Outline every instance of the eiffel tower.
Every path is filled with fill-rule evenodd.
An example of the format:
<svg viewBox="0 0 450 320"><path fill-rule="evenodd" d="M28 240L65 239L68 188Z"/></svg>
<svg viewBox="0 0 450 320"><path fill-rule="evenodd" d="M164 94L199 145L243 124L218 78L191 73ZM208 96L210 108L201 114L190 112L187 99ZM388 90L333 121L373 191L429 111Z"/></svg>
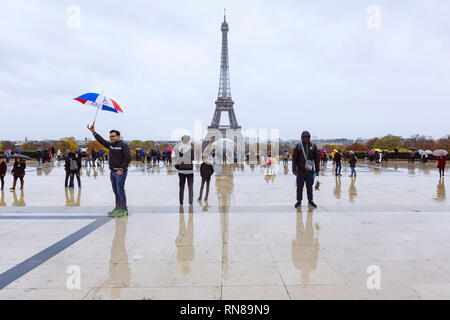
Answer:
<svg viewBox="0 0 450 320"><path fill-rule="evenodd" d="M231 96L229 68L228 41L228 34L229 28L224 11L224 20L221 27L222 37L220 76L218 97L215 103L216 106L213 118L210 126L208 126L208 130L202 145L205 153L210 153L212 149L216 149L218 158L222 158L222 152L226 151L227 155L227 162L238 161L243 160L245 146L241 128L237 122L234 110L234 103ZM229 125L220 125L221 116L223 112L228 113ZM226 139L222 145L213 143L220 139ZM230 148L230 139L234 142Z"/></svg>

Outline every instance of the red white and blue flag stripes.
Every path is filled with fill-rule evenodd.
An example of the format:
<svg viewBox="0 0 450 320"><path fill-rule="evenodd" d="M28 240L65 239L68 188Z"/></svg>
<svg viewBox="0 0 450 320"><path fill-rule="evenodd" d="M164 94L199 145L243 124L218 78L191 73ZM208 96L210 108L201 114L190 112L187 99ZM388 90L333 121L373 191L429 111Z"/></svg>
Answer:
<svg viewBox="0 0 450 320"><path fill-rule="evenodd" d="M91 105L97 108L97 109L109 111L117 113L123 113L123 111L119 105L112 99L105 96L101 94L95 93L87 93L73 99L87 105Z"/></svg>

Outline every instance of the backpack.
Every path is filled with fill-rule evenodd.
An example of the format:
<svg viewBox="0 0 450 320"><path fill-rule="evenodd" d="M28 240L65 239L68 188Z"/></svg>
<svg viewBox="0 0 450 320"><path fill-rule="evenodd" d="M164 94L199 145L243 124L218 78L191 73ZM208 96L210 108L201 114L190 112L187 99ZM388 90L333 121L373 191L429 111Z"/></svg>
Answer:
<svg viewBox="0 0 450 320"><path fill-rule="evenodd" d="M78 170L78 164L76 160L74 159L70 159L70 169L71 171L75 171Z"/></svg>

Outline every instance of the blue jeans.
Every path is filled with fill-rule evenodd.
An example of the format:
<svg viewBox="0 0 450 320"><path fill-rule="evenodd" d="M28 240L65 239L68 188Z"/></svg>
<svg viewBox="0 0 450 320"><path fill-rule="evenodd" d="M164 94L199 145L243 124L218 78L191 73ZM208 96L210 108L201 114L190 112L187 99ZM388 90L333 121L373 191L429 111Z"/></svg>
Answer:
<svg viewBox="0 0 450 320"><path fill-rule="evenodd" d="M126 199L125 190L124 188L127 175L127 171L125 171L120 175L112 171L111 170L110 177L113 191L115 195L115 197L116 209L127 210Z"/></svg>
<svg viewBox="0 0 450 320"><path fill-rule="evenodd" d="M352 176L353 174L356 175L356 171L354 167L351 167L351 172Z"/></svg>
<svg viewBox="0 0 450 320"><path fill-rule="evenodd" d="M313 182L314 184L313 172L303 172L297 169L296 173L297 175L297 201L302 201L303 188L306 181L307 196L309 202L313 200Z"/></svg>

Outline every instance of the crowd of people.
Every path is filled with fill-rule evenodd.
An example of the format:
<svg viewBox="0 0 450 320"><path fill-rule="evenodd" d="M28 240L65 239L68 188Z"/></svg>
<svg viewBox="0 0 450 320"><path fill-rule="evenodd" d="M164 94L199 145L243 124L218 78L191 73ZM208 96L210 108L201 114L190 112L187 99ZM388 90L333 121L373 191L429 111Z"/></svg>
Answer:
<svg viewBox="0 0 450 320"><path fill-rule="evenodd" d="M53 158L64 161L64 168L66 173L64 184L66 188L74 188L76 177L78 188L81 188L80 172L83 166L102 166L108 161L110 172L110 179L115 198L115 208L107 214L111 216L124 216L128 215L125 186L128 170L128 166L131 161L131 154L128 144L121 139L120 132L116 130L110 130L109 142L100 136L93 126L88 126L94 137L107 151L93 149L89 151L81 148L62 154L60 150L42 148L37 151L36 156L38 164L51 162ZM296 177L296 199L295 208L300 207L303 197L303 190L305 185L309 205L315 208L317 207L313 200L313 187L315 178L319 174L321 166L326 165L326 161L333 161L335 166L334 173L336 177L341 176L342 168L342 161L349 163L350 171L350 176L353 180L357 174L356 170L357 156L353 151L342 152L338 150L328 153L325 149L319 150L315 144L311 142L309 131L302 131L301 140L295 147L292 156L292 172ZM194 165L194 149L189 136L185 135L173 150L168 148L161 153L158 149L152 149L147 152L142 149L136 150L136 160L159 166L160 160L167 164L172 164L172 152L174 157L175 168L178 172L179 180L179 203L181 207L184 202L184 192L187 184L189 205L193 206L194 194ZM203 191L206 187L204 201L208 200L211 177L214 173L214 166L208 162L208 157L204 156L200 169L201 183L198 201L202 201ZM14 192L18 179L20 182L20 189L23 190L26 165L24 158L16 157L11 172L13 176L13 184L10 190ZM7 150L4 157L0 158L0 174L1 190L4 189L7 166L11 153ZM382 162L387 161L388 155L387 151L381 150L364 154L368 161ZM439 156L437 161L440 177L444 176L446 161L446 156ZM290 154L286 148L280 155L284 165L288 165ZM271 166L274 160L269 155L266 165ZM414 150L408 160L413 162L416 155ZM421 153L422 162L426 163L428 157ZM398 148L396 148L394 158L398 159ZM212 154L214 158L215 149Z"/></svg>

